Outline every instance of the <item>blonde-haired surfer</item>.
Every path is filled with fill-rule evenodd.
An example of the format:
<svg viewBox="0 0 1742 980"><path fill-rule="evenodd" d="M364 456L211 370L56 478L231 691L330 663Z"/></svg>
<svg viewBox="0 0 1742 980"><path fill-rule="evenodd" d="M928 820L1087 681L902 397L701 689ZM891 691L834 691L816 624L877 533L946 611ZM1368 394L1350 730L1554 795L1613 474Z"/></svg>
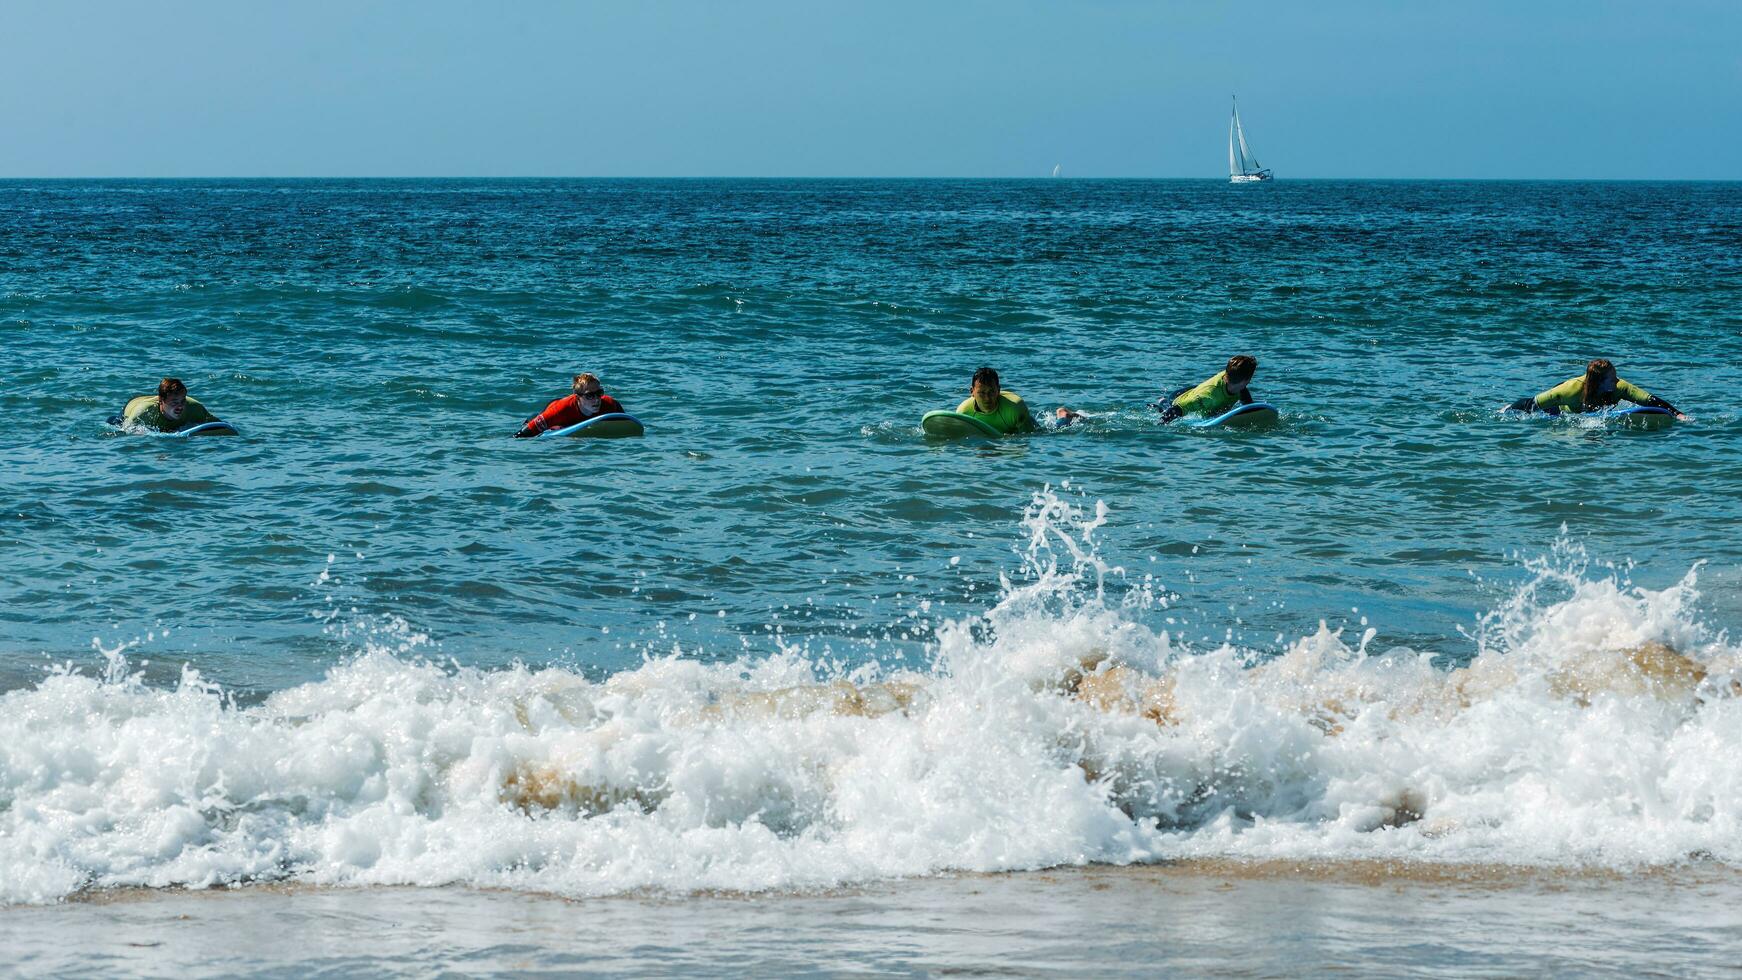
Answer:
<svg viewBox="0 0 1742 980"><path fill-rule="evenodd" d="M552 401L542 412L528 420L515 435L516 438L531 438L553 430L565 428L601 415L625 413L622 405L611 396L604 394L601 383L593 373L582 373L574 377L571 395Z"/></svg>

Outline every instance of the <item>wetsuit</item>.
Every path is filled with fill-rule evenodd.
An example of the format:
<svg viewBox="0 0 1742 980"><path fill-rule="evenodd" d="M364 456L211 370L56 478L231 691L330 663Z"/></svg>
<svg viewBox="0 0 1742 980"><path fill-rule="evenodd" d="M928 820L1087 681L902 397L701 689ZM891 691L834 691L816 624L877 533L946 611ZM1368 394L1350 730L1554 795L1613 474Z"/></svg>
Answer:
<svg viewBox="0 0 1742 980"><path fill-rule="evenodd" d="M181 429L219 420L213 415L197 399L187 398L184 410L179 418L172 420L163 414L155 394L136 396L128 401L121 417L121 426L127 428L140 427L165 432L175 432Z"/></svg>
<svg viewBox="0 0 1742 980"><path fill-rule="evenodd" d="M990 426L1001 434L1007 434L1036 431L1038 426L1027 406L1019 396L1007 391L1001 391L999 404L993 412L984 412L978 409L975 400L971 395L958 406L955 412L975 418Z"/></svg>
<svg viewBox="0 0 1742 980"><path fill-rule="evenodd" d="M1585 377L1580 375L1535 396L1520 399L1508 407L1520 411L1541 411L1551 415L1560 415L1563 411L1576 412L1593 411L1612 406L1623 400L1649 407L1661 408L1679 415L1679 411L1667 402L1624 380L1617 379L1615 390L1590 408L1586 407L1584 397Z"/></svg>
<svg viewBox="0 0 1742 980"><path fill-rule="evenodd" d="M1251 404L1253 399L1249 389L1243 389L1236 395L1228 391L1226 371L1222 371L1196 386L1176 392L1155 407L1161 410L1163 422L1170 422L1186 414L1209 416L1221 415L1239 403Z"/></svg>
<svg viewBox="0 0 1742 980"><path fill-rule="evenodd" d="M516 434L516 438L534 437L548 431L569 427L600 415L624 413L624 409L619 402L609 395L602 396L598 412L590 413L584 412L577 395L573 394L550 403L543 412L528 420Z"/></svg>

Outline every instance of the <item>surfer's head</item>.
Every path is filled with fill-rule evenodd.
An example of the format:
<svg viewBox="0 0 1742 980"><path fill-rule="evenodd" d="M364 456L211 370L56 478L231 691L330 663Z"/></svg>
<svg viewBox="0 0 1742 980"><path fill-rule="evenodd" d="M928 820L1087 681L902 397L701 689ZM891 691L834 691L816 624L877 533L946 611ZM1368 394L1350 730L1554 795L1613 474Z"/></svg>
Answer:
<svg viewBox="0 0 1742 980"><path fill-rule="evenodd" d="M158 387L158 407L162 414L172 421L180 418L186 406L187 396L187 388L179 378L163 378Z"/></svg>
<svg viewBox="0 0 1742 980"><path fill-rule="evenodd" d="M974 373L971 383L971 395L977 408L983 412L992 412L998 407L1001 391L999 376L995 370L989 367L982 366Z"/></svg>
<svg viewBox="0 0 1742 980"><path fill-rule="evenodd" d="M1255 358L1248 355L1233 355L1228 361L1225 369L1226 387L1231 393L1237 394L1245 389L1255 374L1258 364Z"/></svg>
<svg viewBox="0 0 1742 980"><path fill-rule="evenodd" d="M1585 404L1589 406L1613 404L1616 400L1615 394L1618 384L1618 376L1614 366L1608 359L1598 358L1588 362L1584 378L1583 395Z"/></svg>
<svg viewBox="0 0 1742 980"><path fill-rule="evenodd" d="M596 406L601 403L603 395L602 384L596 376L590 373L583 373L575 376L573 383L573 389L578 401L584 404Z"/></svg>

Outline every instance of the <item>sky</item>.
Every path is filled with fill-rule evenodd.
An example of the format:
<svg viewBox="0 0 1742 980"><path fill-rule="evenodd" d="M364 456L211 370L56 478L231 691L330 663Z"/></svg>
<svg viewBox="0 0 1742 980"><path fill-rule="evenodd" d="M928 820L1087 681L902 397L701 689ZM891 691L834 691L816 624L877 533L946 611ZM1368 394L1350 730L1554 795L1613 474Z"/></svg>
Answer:
<svg viewBox="0 0 1742 980"><path fill-rule="evenodd" d="M1742 179L1742 0L1508 0L1241 2L953 0L623 0L614 3L171 0L0 0L0 177L387 176L1032 177L1052 171L1080 177L1225 177L1229 97L1237 93L1251 147L1279 178Z"/></svg>

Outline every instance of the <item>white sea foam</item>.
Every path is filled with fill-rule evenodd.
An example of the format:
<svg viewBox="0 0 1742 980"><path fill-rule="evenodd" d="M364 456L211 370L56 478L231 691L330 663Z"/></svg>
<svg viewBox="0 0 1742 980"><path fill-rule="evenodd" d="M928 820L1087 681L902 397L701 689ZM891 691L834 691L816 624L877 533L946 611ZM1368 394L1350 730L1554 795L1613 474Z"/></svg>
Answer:
<svg viewBox="0 0 1742 980"><path fill-rule="evenodd" d="M463 883L587 895L633 890L812 888L886 876L1214 856L1642 866L1697 858L1742 865L1742 776L1730 759L1742 736L1742 699L1732 695L1740 651L1695 618L1695 573L1663 592L1630 588L1612 573L1587 574L1566 549L1532 566L1532 580L1473 629L1471 666L1448 670L1409 650L1378 651L1324 627L1279 651L1192 650L1140 624L1128 606L1158 601L1140 588L1116 604L1100 588L1117 571L1099 556L1093 533L1108 516L1043 493L1028 513L1028 565L984 616L943 626L930 672L834 675L795 652L725 665L667 656L597 683L563 669L447 669L417 658L411 630L376 631L357 656L325 677L242 708L188 669L173 690L146 686L117 650L104 677L63 670L0 698L0 902L52 901L92 886L188 886L284 879L331 885Z"/></svg>

